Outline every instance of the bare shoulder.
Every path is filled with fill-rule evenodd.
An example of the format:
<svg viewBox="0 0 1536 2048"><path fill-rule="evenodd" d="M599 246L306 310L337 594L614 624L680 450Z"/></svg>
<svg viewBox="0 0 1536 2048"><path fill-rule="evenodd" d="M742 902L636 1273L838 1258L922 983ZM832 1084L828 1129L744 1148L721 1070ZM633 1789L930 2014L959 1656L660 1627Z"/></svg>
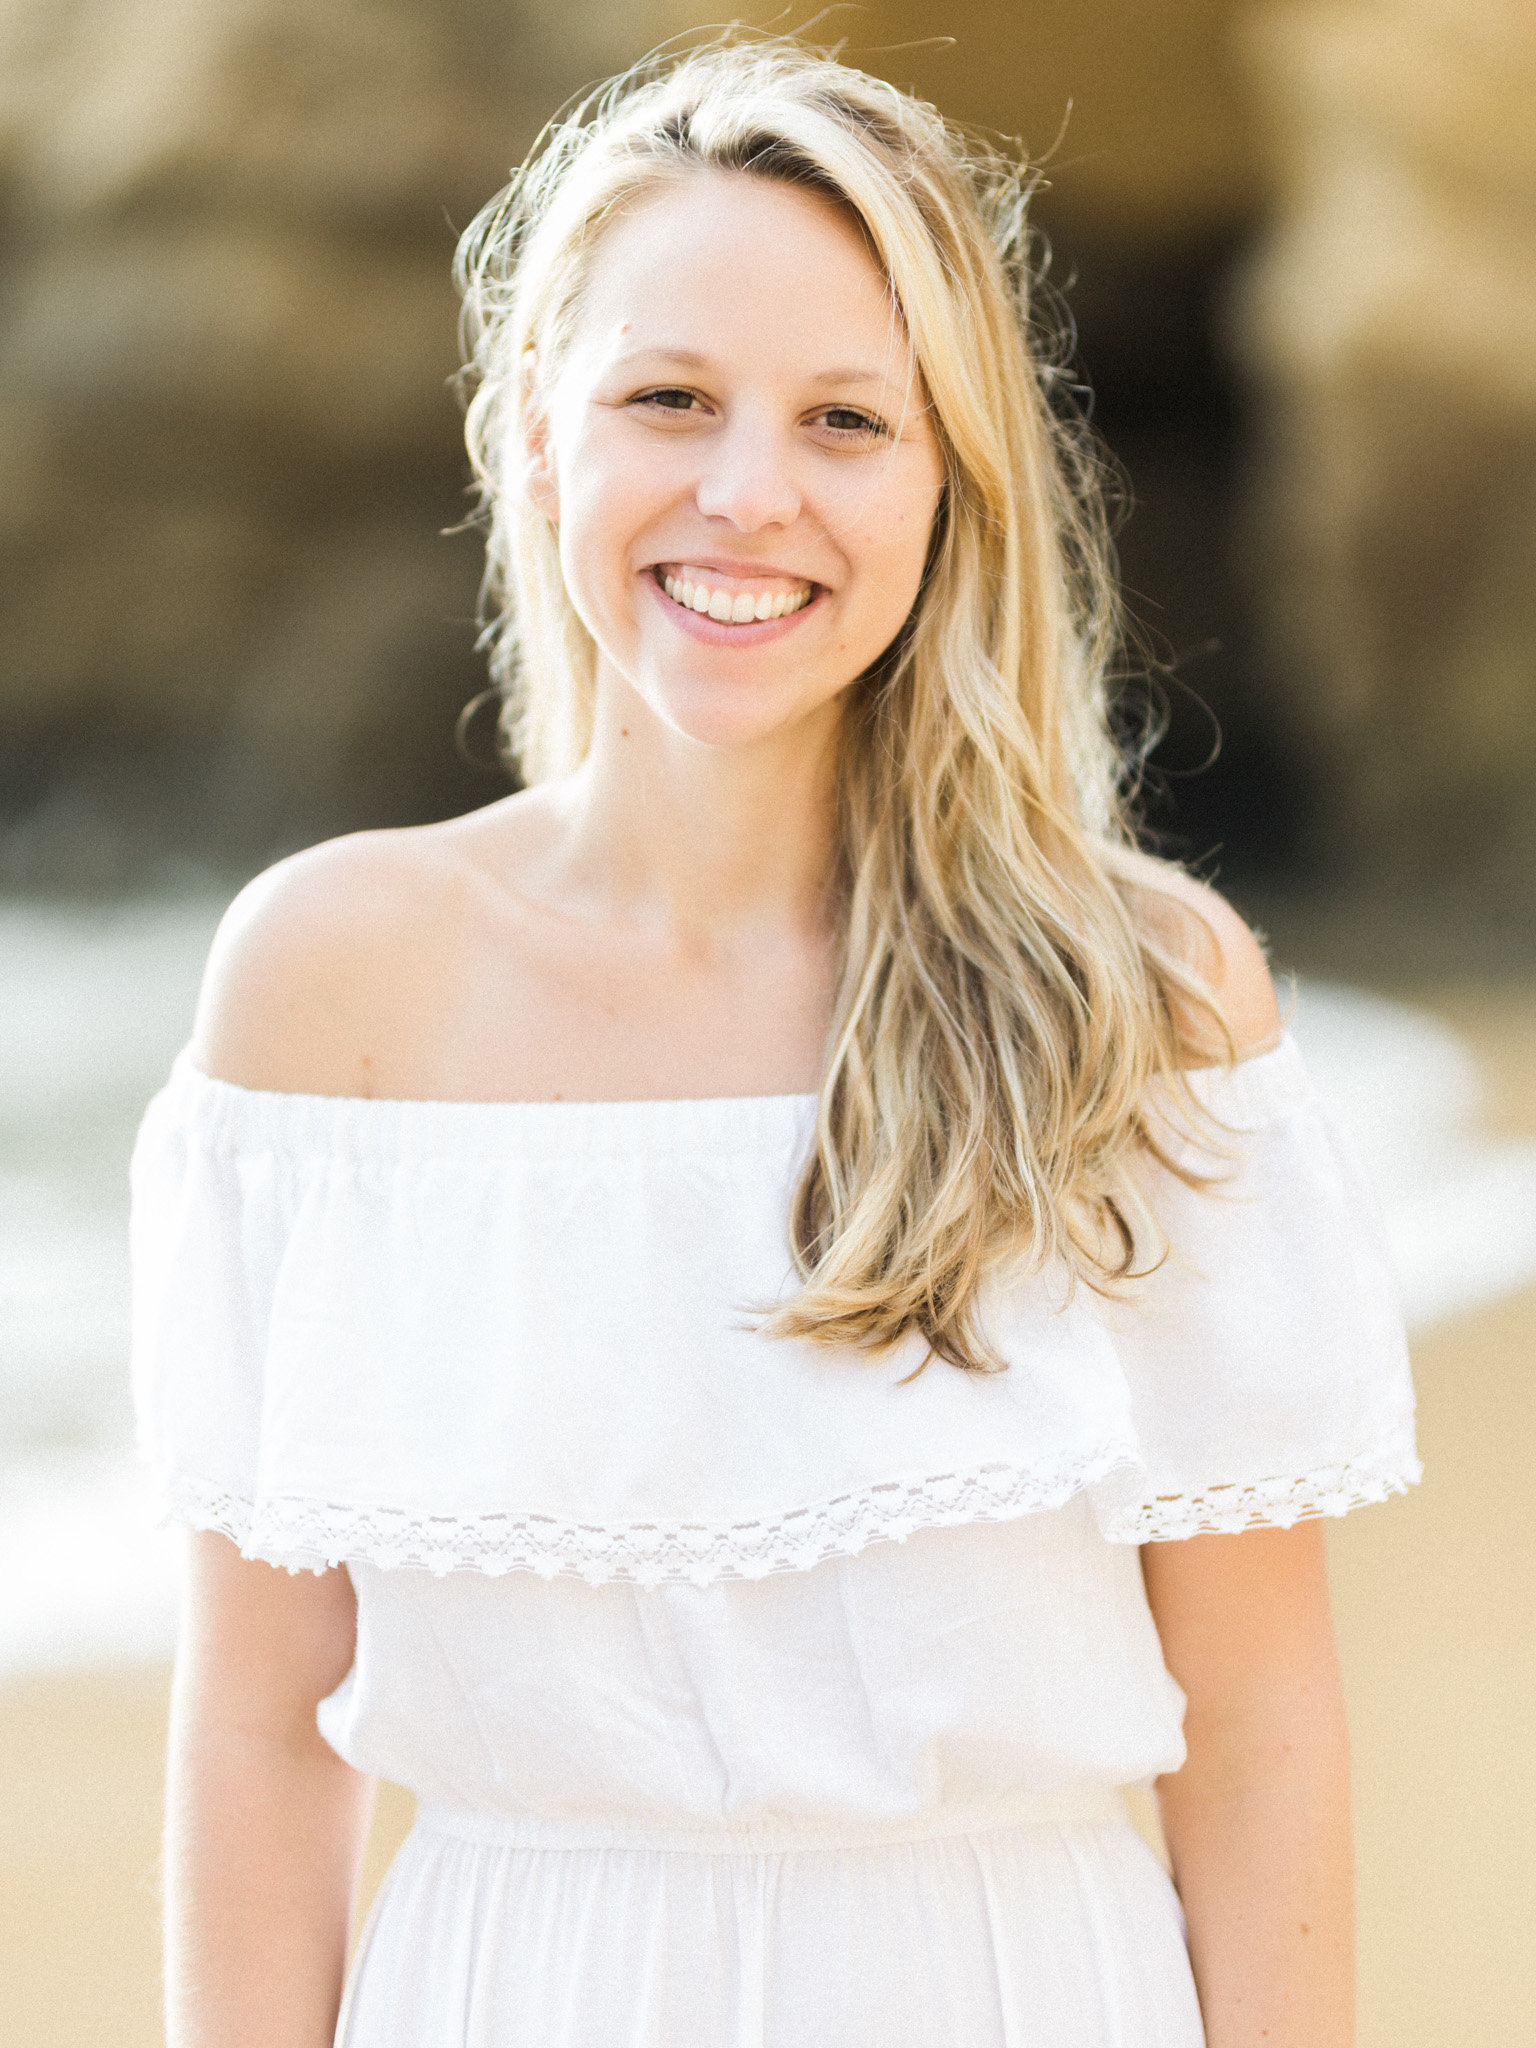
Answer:
<svg viewBox="0 0 1536 2048"><path fill-rule="evenodd" d="M203 1071L244 1086L286 1092L364 1095L389 1091L379 1075L392 1064L392 1044L442 986L442 958L467 910L474 880L450 836L428 827L354 834L318 845L277 863L242 889L221 921L206 969L193 1033L192 1058Z"/></svg>
<svg viewBox="0 0 1536 2048"><path fill-rule="evenodd" d="M1243 919L1217 891L1175 865L1138 851L1117 849L1113 856L1113 869L1135 894L1141 912L1160 943L1179 958L1191 972L1208 985L1231 1030L1240 1055L1256 1054L1273 1046L1281 1035L1282 1019L1273 979L1261 942ZM1196 1044L1205 1045L1211 1036L1209 1024L1191 1016L1187 1025ZM1206 1046L1213 1063L1225 1056L1218 1043Z"/></svg>

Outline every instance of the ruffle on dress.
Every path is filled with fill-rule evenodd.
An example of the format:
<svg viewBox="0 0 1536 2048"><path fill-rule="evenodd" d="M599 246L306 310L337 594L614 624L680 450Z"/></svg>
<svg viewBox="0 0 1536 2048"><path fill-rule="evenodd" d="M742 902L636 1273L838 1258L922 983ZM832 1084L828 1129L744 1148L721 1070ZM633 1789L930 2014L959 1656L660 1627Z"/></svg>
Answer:
<svg viewBox="0 0 1536 2048"><path fill-rule="evenodd" d="M1227 1133L1226 1156L1188 1156L1224 1179L1207 1193L1151 1168L1151 1201L1172 1253L1110 1300L1050 1273L991 1285L985 1311L1009 1369L988 1377L929 1362L917 1337L878 1359L759 1335L760 1311L796 1287L786 1230L791 1190L815 1126L810 1096L538 1105L386 1101L255 1092L204 1076L184 1053L145 1116L133 1160L134 1380L141 1442L176 1517L231 1536L246 1554L296 1569L338 1564L696 1584L799 1570L922 1530L1048 1512L1085 1489L1104 1538L1134 1544L1334 1514L1401 1490L1418 1477L1406 1346L1375 1204L1357 1159L1314 1095L1293 1041L1270 1053L1189 1078Z"/></svg>

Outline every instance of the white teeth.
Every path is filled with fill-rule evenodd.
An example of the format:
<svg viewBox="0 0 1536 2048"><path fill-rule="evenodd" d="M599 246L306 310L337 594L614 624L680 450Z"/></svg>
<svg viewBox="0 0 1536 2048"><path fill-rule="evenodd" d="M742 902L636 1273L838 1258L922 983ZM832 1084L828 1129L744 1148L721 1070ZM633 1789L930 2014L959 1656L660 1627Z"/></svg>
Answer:
<svg viewBox="0 0 1536 2048"><path fill-rule="evenodd" d="M708 615L719 622L742 624L790 615L808 604L813 593L809 587L790 593L735 593L692 582L688 577L662 572L661 585L670 599L698 613Z"/></svg>

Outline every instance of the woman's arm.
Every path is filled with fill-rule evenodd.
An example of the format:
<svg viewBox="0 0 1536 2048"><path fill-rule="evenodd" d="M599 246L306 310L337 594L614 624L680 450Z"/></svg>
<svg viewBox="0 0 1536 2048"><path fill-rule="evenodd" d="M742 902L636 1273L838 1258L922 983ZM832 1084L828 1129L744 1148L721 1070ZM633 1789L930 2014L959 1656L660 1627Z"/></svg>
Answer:
<svg viewBox="0 0 1536 2048"><path fill-rule="evenodd" d="M172 1699L165 1849L165 1956L168 2048L331 2048L343 1982L349 1925L374 1786L335 1756L316 1729L315 1709L349 1669L355 1645L355 1595L345 1570L295 1574L243 1558L224 1536L196 1532L190 1537L187 1596Z"/></svg>
<svg viewBox="0 0 1536 2048"><path fill-rule="evenodd" d="M1143 1546L1143 1572L1169 1670L1188 1696L1186 1765L1157 1783L1163 1826L1188 1924L1191 1956L1210 2048L1349 2048L1353 2038L1353 1885L1345 1715L1330 1618L1321 1526L1311 1521L1286 1531L1269 1529Z"/></svg>

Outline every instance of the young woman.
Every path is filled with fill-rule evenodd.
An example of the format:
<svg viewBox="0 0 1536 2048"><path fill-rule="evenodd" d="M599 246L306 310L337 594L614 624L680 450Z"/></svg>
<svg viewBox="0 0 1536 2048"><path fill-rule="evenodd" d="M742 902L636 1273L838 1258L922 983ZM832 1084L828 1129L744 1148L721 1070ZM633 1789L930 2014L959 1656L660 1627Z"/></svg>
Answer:
<svg viewBox="0 0 1536 2048"><path fill-rule="evenodd" d="M790 43L722 46L626 81L559 131L467 236L462 262L477 383L469 434L488 510L493 653L527 790L448 825L348 838L281 864L242 894L217 939L192 1045L148 1115L136 1160L137 1377L146 1444L195 1536L173 1718L166 1885L171 2048L316 2048L332 2039L372 1778L410 1786L420 1815L369 1924L336 2037L354 2048L1341 2048L1350 2038L1350 1876L1344 1731L1316 1521L1415 1477L1407 1366L1368 1198L1308 1089L1255 939L1214 894L1131 850L1103 697L1114 626L1088 469L1031 354L1018 182L902 94ZM1173 1882L1126 1820L1119 1788L1157 1780Z"/></svg>

